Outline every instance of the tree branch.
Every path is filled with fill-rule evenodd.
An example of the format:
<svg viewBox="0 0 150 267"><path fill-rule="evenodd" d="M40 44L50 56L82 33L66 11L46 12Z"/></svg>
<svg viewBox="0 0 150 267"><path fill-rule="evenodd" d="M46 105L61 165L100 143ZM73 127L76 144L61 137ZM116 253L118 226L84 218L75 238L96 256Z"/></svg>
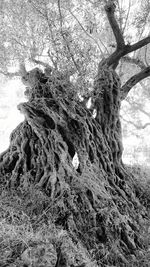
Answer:
<svg viewBox="0 0 150 267"><path fill-rule="evenodd" d="M142 129L145 129L148 125L149 127L150 123L145 123L142 127Z"/></svg>
<svg viewBox="0 0 150 267"><path fill-rule="evenodd" d="M146 67L143 61L137 58L132 58L128 56L125 56L121 58L121 61L124 62L130 63L136 65L137 66L142 70L144 70Z"/></svg>
<svg viewBox="0 0 150 267"><path fill-rule="evenodd" d="M115 69L117 66L117 64L121 58L132 52L137 50L141 48L147 44L150 43L150 36L147 37L140 41L132 45L125 45L121 47L123 48L116 49L116 51L106 59L106 61L108 65L108 66L115 65Z"/></svg>
<svg viewBox="0 0 150 267"><path fill-rule="evenodd" d="M112 66L115 70L118 64L120 59L123 58L123 60L136 64L141 70L142 71L133 76L122 86L121 91L121 100L125 99L132 87L142 80L150 76L150 66L146 67L144 63L141 60L128 57L126 55L141 48L149 43L150 43L150 35L143 39L131 45L125 43L123 35L115 17L115 9L116 7L113 0L108 0L107 4L105 6L105 10L111 27L115 37L117 45L117 47L113 54L108 57L105 61L106 62L108 66Z"/></svg>
<svg viewBox="0 0 150 267"><path fill-rule="evenodd" d="M150 43L150 36L147 36L147 37L139 41L132 45L129 45L127 51L127 53L129 53L137 50Z"/></svg>
<svg viewBox="0 0 150 267"><path fill-rule="evenodd" d="M150 77L150 66L149 66L143 70L130 78L121 88L121 100L124 100L131 89L132 87L142 80L148 77L149 75Z"/></svg>
<svg viewBox="0 0 150 267"><path fill-rule="evenodd" d="M80 70L79 67L74 58L74 56L71 51L70 48L70 47L66 38L65 37L64 33L63 32L63 19L61 11L61 7L60 0L57 0L58 8L60 19L60 26L61 34L63 38L64 41L69 53L72 60L79 74L80 74Z"/></svg>
<svg viewBox="0 0 150 267"><path fill-rule="evenodd" d="M115 7L116 7L113 1L109 0L105 7L106 14L115 37L117 45L117 47L113 54L109 56L106 60L107 65L109 66L113 65L111 66L115 69L117 66L120 59L128 54L141 48L149 43L150 43L150 36L148 36L145 38L131 45L125 43L123 35L120 29L116 19L115 16Z"/></svg>
<svg viewBox="0 0 150 267"><path fill-rule="evenodd" d="M134 126L137 130L142 130L146 128L146 127L150 125L150 123L146 123L143 125L137 124L130 120L125 119L123 116L120 116L122 120L128 123L129 123Z"/></svg>
<svg viewBox="0 0 150 267"><path fill-rule="evenodd" d="M49 32L49 40L51 40L52 46L58 58L58 51L55 38L54 37L53 31L52 28L52 23L49 19L47 8L46 4L44 1L45 7L45 18L48 26ZM48 55L54 66L56 70L58 70L57 61L58 60L54 60L52 56L51 57L50 48L48 51Z"/></svg>
<svg viewBox="0 0 150 267"><path fill-rule="evenodd" d="M93 40L98 47L98 48L102 55L104 55L104 54L101 48L96 39L91 36L86 30L83 26L81 22L79 20L73 13L69 8L68 9L70 13L75 19L78 23L83 31L89 38ZM103 42L102 44L104 45Z"/></svg>
<svg viewBox="0 0 150 267"><path fill-rule="evenodd" d="M105 5L105 9L107 16L108 19L113 32L116 40L117 46L117 50L121 48L126 45L125 44L124 39L118 24L116 20L115 15L114 16L116 6L115 5L113 2L114 1L110 1Z"/></svg>
<svg viewBox="0 0 150 267"><path fill-rule="evenodd" d="M137 110L144 114L144 115L148 116L149 120L150 118L150 112L145 111L141 106L141 104L134 101L130 101L129 99L124 100L131 106L135 109L135 112Z"/></svg>
<svg viewBox="0 0 150 267"><path fill-rule="evenodd" d="M129 16L129 15L131 8L131 1L129 1L129 4L127 14L124 25L122 32L124 33L126 28Z"/></svg>

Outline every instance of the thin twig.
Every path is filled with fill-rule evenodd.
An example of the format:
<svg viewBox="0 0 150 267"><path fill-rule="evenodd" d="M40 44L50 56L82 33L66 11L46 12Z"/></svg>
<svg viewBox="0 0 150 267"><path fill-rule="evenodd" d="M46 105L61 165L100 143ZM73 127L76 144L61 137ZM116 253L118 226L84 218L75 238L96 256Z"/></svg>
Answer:
<svg viewBox="0 0 150 267"><path fill-rule="evenodd" d="M58 7L60 19L60 26L61 34L63 38L69 53L74 64L79 74L80 72L80 70L77 64L71 51L70 52L70 47L67 40L66 40L65 36L63 32L63 20L61 10L60 0L58 0Z"/></svg>
<svg viewBox="0 0 150 267"><path fill-rule="evenodd" d="M146 123L143 125L138 124L140 123L137 124L130 120L125 119L124 117L120 115L121 119L126 122L129 123L135 127L136 129L141 130L145 129L147 126L150 126L150 123Z"/></svg>
<svg viewBox="0 0 150 267"><path fill-rule="evenodd" d="M128 20L131 7L131 1L129 0L128 12L127 13L126 20L124 24L124 26L122 31L124 34L125 28L126 30L127 22Z"/></svg>
<svg viewBox="0 0 150 267"><path fill-rule="evenodd" d="M73 13L69 8L68 9L70 13L75 19L78 23L86 35L95 42L99 49L99 50L104 57L104 54L96 39L91 36L85 29L79 20ZM102 41L100 39L100 41L105 48L106 50L106 48Z"/></svg>
<svg viewBox="0 0 150 267"><path fill-rule="evenodd" d="M144 56L146 65L148 66L149 65L147 59L147 48L148 48L146 44L145 51L145 55Z"/></svg>
<svg viewBox="0 0 150 267"><path fill-rule="evenodd" d="M128 56L125 56L121 58L122 63L123 62L127 62L133 64L137 66L142 70L143 70L147 67L146 66L143 61L138 58L133 58L132 56L132 58Z"/></svg>

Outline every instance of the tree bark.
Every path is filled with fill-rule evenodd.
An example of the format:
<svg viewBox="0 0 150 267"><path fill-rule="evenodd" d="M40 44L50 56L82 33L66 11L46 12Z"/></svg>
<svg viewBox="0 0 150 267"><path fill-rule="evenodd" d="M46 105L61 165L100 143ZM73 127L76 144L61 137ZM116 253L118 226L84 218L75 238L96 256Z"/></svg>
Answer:
<svg viewBox="0 0 150 267"><path fill-rule="evenodd" d="M121 90L121 100L124 100L127 96L130 91L133 87L135 85L139 82L146 78L150 76L150 66L148 67L147 67L140 72L131 77L122 87Z"/></svg>
<svg viewBox="0 0 150 267"><path fill-rule="evenodd" d="M145 46L150 43L150 37L149 35L141 40L131 45L129 44L125 44L124 36L123 35L115 17L115 11L116 7L113 0L109 0L105 6L105 9L107 16L109 22L116 40L116 42L117 46L115 51L106 59L107 63L108 66L112 66L115 70L118 65L120 59L124 57L128 54L141 48ZM137 60L134 60L136 63L137 64ZM141 62L138 62L138 66L139 64ZM142 67L143 69L143 66Z"/></svg>
<svg viewBox="0 0 150 267"><path fill-rule="evenodd" d="M71 239L81 243L85 250L91 262L91 265L85 264L84 258L81 260L82 266L103 266L106 264L113 264L116 266L124 266L129 263L130 255L135 254L139 246L144 246L144 242L140 234L138 215L140 208L142 216L146 216L146 211L136 196L136 191L130 175L129 175L122 162L122 146L121 127L119 115L120 107L120 81L114 70L106 65L101 68L99 68L92 97L92 108L88 110L76 96L75 88L67 81L61 78L47 77L42 72L37 69L33 70L27 74L28 82L28 86L27 93L29 101L25 103L20 104L18 108L24 114L25 119L12 133L10 137L10 145L7 151L1 154L0 159L0 172L1 184L9 188L16 188L21 190L21 192L27 192L31 185L43 191L49 198L49 203L55 226L66 231ZM74 256L69 264L68 257L63 251L63 244L59 245L59 250L61 253L61 259L59 253L57 261L58 262L65 258L65 266L78 266L75 257L75 252L72 252ZM74 155L78 155L78 167L73 165ZM116 251L112 250L112 244L116 244ZM95 262L93 262L92 250L93 251Z"/></svg>

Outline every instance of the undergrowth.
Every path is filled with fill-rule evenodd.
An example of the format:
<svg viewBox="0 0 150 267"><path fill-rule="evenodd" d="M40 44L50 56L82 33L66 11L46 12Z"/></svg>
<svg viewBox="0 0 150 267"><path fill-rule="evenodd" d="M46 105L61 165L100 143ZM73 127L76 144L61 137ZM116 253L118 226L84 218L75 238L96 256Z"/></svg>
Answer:
<svg viewBox="0 0 150 267"><path fill-rule="evenodd" d="M138 165L136 163L135 165L127 166L127 168L133 177L133 182L135 187L135 191L136 195L142 204L149 210L150 210L150 167Z"/></svg>
<svg viewBox="0 0 150 267"><path fill-rule="evenodd" d="M109 264L110 260L114 257L117 252L117 244L111 244L112 248L107 254L103 246L105 261L108 259L108 264L103 265L103 257L99 263L95 260L96 247L95 250L88 252L84 248L79 242L73 243L67 232L58 227L55 226L53 215L53 207L49 205L49 198L44 193L37 189L31 187L28 192L13 191L9 191L1 187L0 198L0 266L3 267L39 267L54 267L58 266L59 267L66 266L61 257L61 263L57 262L60 257L59 252L59 246L62 239L65 245L64 250L67 256L71 260L72 251L74 250L74 255L79 258L78 261L80 267L89 266L87 267L102 266L114 266ZM135 193L145 207L149 210L150 208L150 171L143 169L138 166L127 166L130 173L134 175ZM150 262L150 223L147 219L145 225L141 225L141 233L147 245L145 249L137 251L136 258L134 254L130 259L130 263L115 266L133 266L148 267ZM86 264L80 264L81 258Z"/></svg>

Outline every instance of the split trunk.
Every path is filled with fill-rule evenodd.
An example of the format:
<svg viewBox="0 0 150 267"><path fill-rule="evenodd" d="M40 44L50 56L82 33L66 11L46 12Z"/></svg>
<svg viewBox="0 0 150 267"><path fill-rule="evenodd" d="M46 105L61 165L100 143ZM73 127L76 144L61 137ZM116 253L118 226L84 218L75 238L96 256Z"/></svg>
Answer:
<svg viewBox="0 0 150 267"><path fill-rule="evenodd" d="M71 263L70 256L64 250L65 245L62 241L59 245L61 254L57 252L57 261L55 266L104 266L108 264L119 266L129 266L130 256L136 254L137 249L142 248L143 244L140 234L139 217L146 216L146 211L136 196L136 191L131 177L122 162L122 152L123 152L120 120L119 116L121 95L120 90L120 81L116 73L110 68L102 66L98 72L94 85L94 89L91 96L92 105L89 110L75 94L75 89L70 83L63 79L55 80L36 69L30 73L26 79L30 85L27 90L28 102L19 104L19 108L26 118L12 133L10 137L10 147L0 157L0 172L1 184L11 189L16 189L27 193L31 186L43 192L49 199L50 214L57 229L61 229L66 232L72 243L72 252L74 256ZM77 259L84 248L87 259L89 256L89 263L83 258L78 259L79 265ZM81 246L77 248L79 242Z"/></svg>

